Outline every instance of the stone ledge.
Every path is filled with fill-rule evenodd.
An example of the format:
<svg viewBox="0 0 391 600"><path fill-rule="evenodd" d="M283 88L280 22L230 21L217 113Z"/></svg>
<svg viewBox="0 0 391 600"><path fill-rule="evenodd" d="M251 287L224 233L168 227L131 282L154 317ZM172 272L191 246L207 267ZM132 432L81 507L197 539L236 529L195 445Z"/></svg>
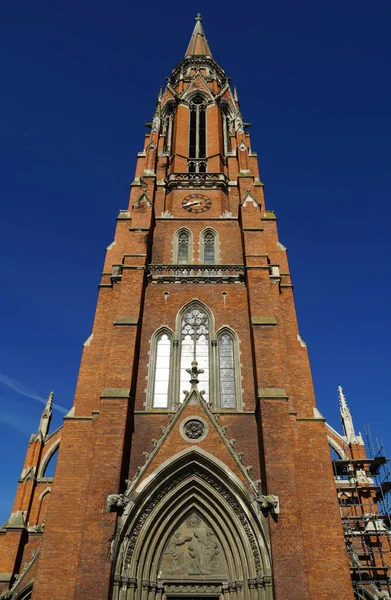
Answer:
<svg viewBox="0 0 391 600"><path fill-rule="evenodd" d="M257 226L259 227L243 227L242 231L262 231L264 230L263 227Z"/></svg>
<svg viewBox="0 0 391 600"><path fill-rule="evenodd" d="M0 573L0 581L1 583L5 583L10 581L12 577L12 573Z"/></svg>
<svg viewBox="0 0 391 600"><path fill-rule="evenodd" d="M261 399L274 399L287 400L288 396L283 388L262 388L258 389L258 398Z"/></svg>
<svg viewBox="0 0 391 600"><path fill-rule="evenodd" d="M67 420L86 421L90 421L94 418L91 416L65 416L63 419L64 421Z"/></svg>
<svg viewBox="0 0 391 600"><path fill-rule="evenodd" d="M268 256L267 252L266 254L245 254L246 259L248 257L254 258L256 257L259 258L257 257L267 258Z"/></svg>
<svg viewBox="0 0 391 600"><path fill-rule="evenodd" d="M118 220L132 220L132 217L130 216L130 212L126 210L121 210L116 218Z"/></svg>
<svg viewBox="0 0 391 600"><path fill-rule="evenodd" d="M275 211L270 210L266 210L263 217L261 217L261 220L277 220L277 218L274 212Z"/></svg>
<svg viewBox="0 0 391 600"><path fill-rule="evenodd" d="M116 326L132 326L137 325L139 321L139 317L118 317L114 320L113 325Z"/></svg>
<svg viewBox="0 0 391 600"><path fill-rule="evenodd" d="M125 399L129 398L130 393L130 389L128 388L105 388L102 393L100 397L101 398L116 398Z"/></svg>
<svg viewBox="0 0 391 600"><path fill-rule="evenodd" d="M252 325L257 326L272 326L277 325L277 321L275 317L271 316L269 317L252 317L251 319Z"/></svg>
<svg viewBox="0 0 391 600"><path fill-rule="evenodd" d="M322 417L303 417L301 418L296 418L296 421L304 422L308 421L309 422L326 422L326 418Z"/></svg>

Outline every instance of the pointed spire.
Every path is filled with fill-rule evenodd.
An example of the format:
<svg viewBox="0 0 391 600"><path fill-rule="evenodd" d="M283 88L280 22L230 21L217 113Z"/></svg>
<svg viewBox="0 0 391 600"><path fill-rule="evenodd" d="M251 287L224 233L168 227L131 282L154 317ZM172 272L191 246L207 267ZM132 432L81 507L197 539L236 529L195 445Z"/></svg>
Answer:
<svg viewBox="0 0 391 600"><path fill-rule="evenodd" d="M44 409L42 413L38 432L37 436L43 440L46 436L48 431L51 419L52 413L52 408L54 396L53 390L49 395Z"/></svg>
<svg viewBox="0 0 391 600"><path fill-rule="evenodd" d="M208 56L212 56L208 43L206 39L205 34L202 23L202 18L199 12L196 17L196 24L193 31L187 50L185 56L203 55Z"/></svg>
<svg viewBox="0 0 391 600"><path fill-rule="evenodd" d="M349 444L353 443L358 444L362 443L358 436L355 433L352 417L349 408L347 404L346 398L343 392L343 388L340 386L338 386L339 397L340 409L340 413L343 427L345 435Z"/></svg>

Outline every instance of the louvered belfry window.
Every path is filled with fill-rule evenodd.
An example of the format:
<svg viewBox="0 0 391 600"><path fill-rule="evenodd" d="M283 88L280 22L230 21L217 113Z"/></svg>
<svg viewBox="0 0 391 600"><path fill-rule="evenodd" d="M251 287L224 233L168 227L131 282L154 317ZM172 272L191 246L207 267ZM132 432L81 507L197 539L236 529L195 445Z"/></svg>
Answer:
<svg viewBox="0 0 391 600"><path fill-rule="evenodd" d="M195 96L190 103L189 145L189 172L206 172L206 161L201 159L206 159L206 102L202 96Z"/></svg>

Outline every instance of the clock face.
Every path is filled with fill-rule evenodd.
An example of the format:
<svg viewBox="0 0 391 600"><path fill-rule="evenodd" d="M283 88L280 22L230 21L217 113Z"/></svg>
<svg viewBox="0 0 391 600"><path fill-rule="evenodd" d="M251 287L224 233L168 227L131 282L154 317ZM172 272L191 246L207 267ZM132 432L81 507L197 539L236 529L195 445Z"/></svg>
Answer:
<svg viewBox="0 0 391 600"><path fill-rule="evenodd" d="M212 205L211 200L206 196L202 194L191 194L184 198L182 202L182 207L189 212L194 213L202 213L208 210Z"/></svg>

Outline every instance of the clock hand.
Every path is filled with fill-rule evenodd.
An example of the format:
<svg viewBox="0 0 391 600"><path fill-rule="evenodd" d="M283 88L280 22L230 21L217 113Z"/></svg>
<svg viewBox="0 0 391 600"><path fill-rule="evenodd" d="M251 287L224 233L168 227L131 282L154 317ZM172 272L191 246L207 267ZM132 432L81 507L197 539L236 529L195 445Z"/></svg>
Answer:
<svg viewBox="0 0 391 600"><path fill-rule="evenodd" d="M188 201L187 203L182 206L187 207L194 205L199 204L200 204L200 201L191 201L193 202Z"/></svg>

